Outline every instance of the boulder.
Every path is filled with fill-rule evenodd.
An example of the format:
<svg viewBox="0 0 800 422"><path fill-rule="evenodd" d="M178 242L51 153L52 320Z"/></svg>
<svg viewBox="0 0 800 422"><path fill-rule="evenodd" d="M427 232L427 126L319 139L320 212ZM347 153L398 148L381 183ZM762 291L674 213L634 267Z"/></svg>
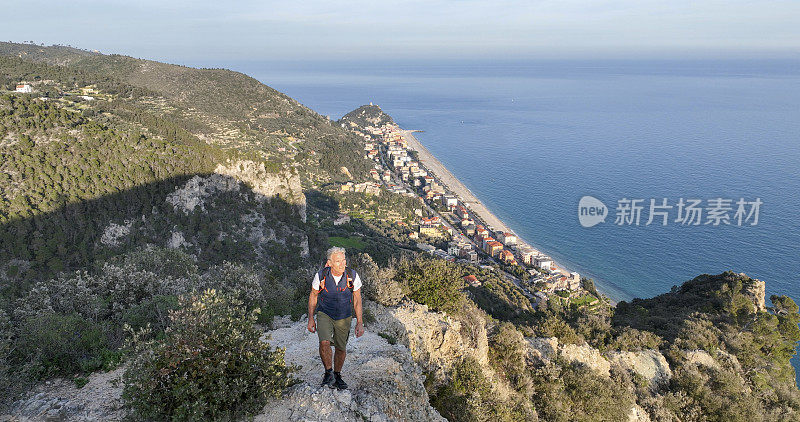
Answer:
<svg viewBox="0 0 800 422"><path fill-rule="evenodd" d="M666 359L658 350L650 349L636 352L628 351L611 351L606 354L607 358L612 364L616 364L629 371L645 378L650 384L654 388L668 381L672 376L672 372Z"/></svg>

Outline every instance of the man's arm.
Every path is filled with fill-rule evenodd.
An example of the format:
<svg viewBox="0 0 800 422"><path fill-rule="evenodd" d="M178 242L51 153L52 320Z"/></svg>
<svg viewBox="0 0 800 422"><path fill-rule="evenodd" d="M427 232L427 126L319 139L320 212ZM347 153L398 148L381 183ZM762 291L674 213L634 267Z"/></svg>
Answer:
<svg viewBox="0 0 800 422"><path fill-rule="evenodd" d="M353 300L354 306L357 322L355 332L357 338L364 334L363 320L362 309L361 290L360 289L353 292Z"/></svg>
<svg viewBox="0 0 800 422"><path fill-rule="evenodd" d="M316 331L316 327L314 317L314 312L316 308L318 299L319 291L312 288L309 298L308 305L308 330L312 333Z"/></svg>

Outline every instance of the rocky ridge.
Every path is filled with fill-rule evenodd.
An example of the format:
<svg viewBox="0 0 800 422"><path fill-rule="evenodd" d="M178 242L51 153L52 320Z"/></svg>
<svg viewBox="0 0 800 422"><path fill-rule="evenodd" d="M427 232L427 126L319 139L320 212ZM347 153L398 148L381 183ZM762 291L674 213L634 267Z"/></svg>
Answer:
<svg viewBox="0 0 800 422"><path fill-rule="evenodd" d="M424 385L425 376L422 367L415 363L409 348L402 344L391 344L371 328L360 338L351 337L348 347L348 358L342 373L350 389L340 391L321 386L322 368L319 360L317 335L307 331L305 318L295 322L286 317L277 317L273 325L273 329L265 332L261 340L285 349L287 363L299 367L294 376L299 382L288 390L281 398L270 401L254 421L407 421L445 421L430 405ZM120 379L124 367L111 372L91 374L87 384L79 390L71 380L58 379L38 386L26 398L15 403L10 414L0 417L0 421L59 421L122 420L126 414L121 401L122 385Z"/></svg>

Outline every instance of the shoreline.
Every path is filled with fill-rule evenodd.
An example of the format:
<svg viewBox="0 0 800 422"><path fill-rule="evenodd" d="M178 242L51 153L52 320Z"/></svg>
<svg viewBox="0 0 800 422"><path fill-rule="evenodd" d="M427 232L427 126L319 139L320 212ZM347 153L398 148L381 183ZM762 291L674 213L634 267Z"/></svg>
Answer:
<svg viewBox="0 0 800 422"><path fill-rule="evenodd" d="M424 165L426 169L432 172L447 189L451 191L466 205L486 223L488 229L494 231L512 231L498 218L457 178L426 148L414 137L412 130L402 130L403 136L410 148L415 150L418 154L419 162Z"/></svg>
<svg viewBox="0 0 800 422"><path fill-rule="evenodd" d="M419 162L429 171L450 191L475 214L485 222L488 229L492 231L513 232L519 240L519 245L526 246L544 254L543 250L524 240L495 215L455 176L412 134L421 131L400 129L409 148L417 152ZM613 306L620 301L611 296L600 286L598 281L594 280L597 291L608 298ZM552 266L567 274L573 271L554 261Z"/></svg>

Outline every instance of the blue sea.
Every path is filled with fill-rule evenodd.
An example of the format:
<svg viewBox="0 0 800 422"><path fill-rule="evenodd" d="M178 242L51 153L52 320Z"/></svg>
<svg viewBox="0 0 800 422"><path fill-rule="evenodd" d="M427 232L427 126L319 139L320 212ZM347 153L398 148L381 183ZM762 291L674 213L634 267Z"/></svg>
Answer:
<svg viewBox="0 0 800 422"><path fill-rule="evenodd" d="M615 300L655 296L698 275L733 270L767 281L767 294L785 294L799 301L800 295L800 60L566 60L558 61L473 61L303 62L299 63L249 62L224 63L226 67L246 73L334 120L363 104L376 103L403 128L423 130L416 137L517 234L570 269L594 279L600 290ZM590 228L581 227L578 218L578 201L589 194L609 207L606 221ZM699 226L676 223L678 199L702 199L703 216ZM643 199L640 224L615 224L620 199ZM705 224L710 199L731 199L730 225ZM756 226L751 219L738 226L734 218L738 200L753 201L761 199ZM655 224L647 225L651 198L660 205L665 197L672 207L666 227L658 217Z"/></svg>

